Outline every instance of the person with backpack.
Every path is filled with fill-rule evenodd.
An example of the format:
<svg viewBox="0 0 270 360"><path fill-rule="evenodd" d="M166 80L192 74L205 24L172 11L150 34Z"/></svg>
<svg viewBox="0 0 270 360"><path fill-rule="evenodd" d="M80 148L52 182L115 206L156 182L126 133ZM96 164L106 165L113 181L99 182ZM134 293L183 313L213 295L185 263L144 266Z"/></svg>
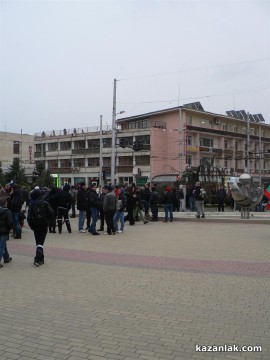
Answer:
<svg viewBox="0 0 270 360"><path fill-rule="evenodd" d="M27 218L27 221L32 231L33 229L36 245L36 254L34 260L34 265L38 267L44 263L44 244L48 230L49 223L53 220L54 216L53 211L48 202L42 199L42 194L40 189L34 189L30 194L32 201L29 207Z"/></svg>
<svg viewBox="0 0 270 360"><path fill-rule="evenodd" d="M2 258L3 256L4 263L9 263L12 259L9 255L6 244L6 242L9 238L9 233L13 226L13 222L12 215L11 211L7 208L7 201L6 197L2 196L0 198L0 262ZM0 263L0 269L4 266Z"/></svg>
<svg viewBox="0 0 270 360"><path fill-rule="evenodd" d="M206 196L206 194L205 190L201 187L201 183L200 182L196 182L195 187L195 189L193 193L195 199L197 212L196 218L205 218L204 204L204 200Z"/></svg>

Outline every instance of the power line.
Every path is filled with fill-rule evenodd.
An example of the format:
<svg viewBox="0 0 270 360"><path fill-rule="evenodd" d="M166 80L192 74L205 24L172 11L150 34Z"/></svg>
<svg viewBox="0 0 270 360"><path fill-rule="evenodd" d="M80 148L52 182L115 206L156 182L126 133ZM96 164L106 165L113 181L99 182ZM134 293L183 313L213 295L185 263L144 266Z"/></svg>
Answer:
<svg viewBox="0 0 270 360"><path fill-rule="evenodd" d="M195 96L187 98L176 99L166 100L146 101L140 102L118 102L118 104L138 104L136 105L142 104L161 103L170 103L174 102L185 101L195 99L199 99L215 97L227 96L240 95L238 94L251 93L253 92L265 90L270 88L269 86L266 87L258 88L240 91L238 92L227 93L219 94L215 94L199 96Z"/></svg>
<svg viewBox="0 0 270 360"><path fill-rule="evenodd" d="M166 75L182 73L194 71L208 70L210 69L219 68L237 65L241 65L251 63L261 62L265 61L269 61L270 59L268 56L267 58L263 58L259 59L249 60L238 62L224 64L207 66L203 67L194 68L186 69L170 72L158 73L154 74L142 75L134 77L130 77L121 79L116 80L118 81L122 81L138 79L153 77L163 76Z"/></svg>

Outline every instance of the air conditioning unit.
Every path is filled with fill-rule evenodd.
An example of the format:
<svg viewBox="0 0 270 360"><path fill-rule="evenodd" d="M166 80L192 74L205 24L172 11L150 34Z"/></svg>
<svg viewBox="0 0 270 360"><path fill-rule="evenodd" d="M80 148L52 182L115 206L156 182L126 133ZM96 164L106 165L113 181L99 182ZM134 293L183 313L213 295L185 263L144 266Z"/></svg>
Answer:
<svg viewBox="0 0 270 360"><path fill-rule="evenodd" d="M217 125L221 125L219 124L221 123L219 118L215 117L214 119L214 123Z"/></svg>

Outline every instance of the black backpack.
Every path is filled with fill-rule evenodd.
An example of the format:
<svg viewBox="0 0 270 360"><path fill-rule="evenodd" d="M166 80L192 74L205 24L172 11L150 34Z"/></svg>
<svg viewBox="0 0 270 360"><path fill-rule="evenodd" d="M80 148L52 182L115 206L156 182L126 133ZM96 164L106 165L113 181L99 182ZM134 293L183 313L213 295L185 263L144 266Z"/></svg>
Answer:
<svg viewBox="0 0 270 360"><path fill-rule="evenodd" d="M49 222L48 219L47 203L43 200L37 200L33 203L32 212L32 219L33 227L38 228L43 228L47 227Z"/></svg>

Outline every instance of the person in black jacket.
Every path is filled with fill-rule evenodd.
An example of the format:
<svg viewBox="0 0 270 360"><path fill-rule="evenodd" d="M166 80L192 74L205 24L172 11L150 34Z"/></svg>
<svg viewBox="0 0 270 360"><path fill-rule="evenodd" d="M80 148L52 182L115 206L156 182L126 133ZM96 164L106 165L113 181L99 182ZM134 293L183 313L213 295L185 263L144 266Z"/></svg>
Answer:
<svg viewBox="0 0 270 360"><path fill-rule="evenodd" d="M34 235L36 244L36 252L34 260L34 265L38 267L44 264L44 244L48 230L48 225L54 216L53 211L48 202L42 199L42 194L40 189L35 189L29 194L32 200L30 204L27 217L27 221L30 228L34 231ZM38 212L35 210L38 209Z"/></svg>
<svg viewBox="0 0 270 360"><path fill-rule="evenodd" d="M79 232L83 233L87 232L84 229L84 225L86 212L88 203L89 191L88 193L86 185L83 181L80 185L80 187L77 194L77 210L79 211L78 222L78 226Z"/></svg>
<svg viewBox="0 0 270 360"><path fill-rule="evenodd" d="M89 207L91 211L91 218L92 220L90 226L88 230L89 233L92 233L92 235L100 235L96 230L96 225L98 216L99 204L99 200L98 196L97 191L96 192L97 186L94 184L93 183L90 187L89 196Z"/></svg>
<svg viewBox="0 0 270 360"><path fill-rule="evenodd" d="M5 263L9 263L12 259L9 255L6 244L6 242L9 238L9 233L13 226L13 222L11 210L7 209L7 202L6 197L0 197L0 262L2 258L3 256L4 262ZM0 263L0 269L4 266Z"/></svg>
<svg viewBox="0 0 270 360"><path fill-rule="evenodd" d="M164 222L168 223L168 214L170 214L170 222L173 222L173 210L174 196L169 186L167 186L166 189L164 196L164 204L165 218Z"/></svg>
<svg viewBox="0 0 270 360"><path fill-rule="evenodd" d="M19 187L13 183L10 188L10 200L9 205L10 203L10 209L12 213L13 220L14 238L17 239L21 239L21 233L22 231L19 220L19 216L23 203L22 195Z"/></svg>
<svg viewBox="0 0 270 360"><path fill-rule="evenodd" d="M156 187L154 186L152 186L151 191L151 195L149 200L149 204L151 208L152 216L151 222L152 221L158 221L158 209L159 199L159 195L156 190Z"/></svg>
<svg viewBox="0 0 270 360"><path fill-rule="evenodd" d="M63 190L61 189L57 192L54 198L55 203L57 207L57 219L58 231L60 235L62 232L62 218L64 218L68 232L71 233L71 227L68 215L68 213L71 208L72 199L70 194L69 192L70 188L68 184L63 187Z"/></svg>

